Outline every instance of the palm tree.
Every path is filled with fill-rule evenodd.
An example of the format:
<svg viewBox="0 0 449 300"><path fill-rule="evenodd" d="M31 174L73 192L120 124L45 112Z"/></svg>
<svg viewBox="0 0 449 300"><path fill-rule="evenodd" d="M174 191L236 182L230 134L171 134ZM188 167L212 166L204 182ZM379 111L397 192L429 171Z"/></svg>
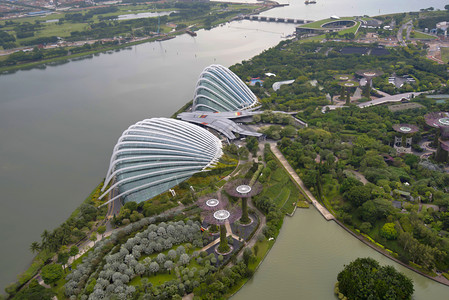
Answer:
<svg viewBox="0 0 449 300"><path fill-rule="evenodd" d="M30 246L30 250L32 253L36 253L40 251L41 249L41 247L39 243L37 242L32 242Z"/></svg>
<svg viewBox="0 0 449 300"><path fill-rule="evenodd" d="M49 241L50 237L50 232L48 230L44 230L42 234L41 233L42 243L42 248L48 248Z"/></svg>

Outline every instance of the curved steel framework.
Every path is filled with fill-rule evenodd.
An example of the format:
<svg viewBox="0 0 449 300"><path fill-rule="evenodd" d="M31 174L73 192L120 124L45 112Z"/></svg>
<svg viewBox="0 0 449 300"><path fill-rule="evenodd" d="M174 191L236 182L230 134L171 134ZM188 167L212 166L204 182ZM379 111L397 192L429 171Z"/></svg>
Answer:
<svg viewBox="0 0 449 300"><path fill-rule="evenodd" d="M105 182L100 199L113 190L118 188L118 193L107 202L113 201L121 197L126 202L132 201L137 202L142 202L160 194L187 179L195 173L204 170L217 162L222 154L222 144L218 138L203 128L183 121L167 118L154 118L144 120L131 126L122 134L113 150Z"/></svg>
<svg viewBox="0 0 449 300"><path fill-rule="evenodd" d="M257 98L243 81L227 68L220 65L211 65L203 70L197 83L193 103L193 111L210 111L215 112L234 111L252 108L258 104Z"/></svg>

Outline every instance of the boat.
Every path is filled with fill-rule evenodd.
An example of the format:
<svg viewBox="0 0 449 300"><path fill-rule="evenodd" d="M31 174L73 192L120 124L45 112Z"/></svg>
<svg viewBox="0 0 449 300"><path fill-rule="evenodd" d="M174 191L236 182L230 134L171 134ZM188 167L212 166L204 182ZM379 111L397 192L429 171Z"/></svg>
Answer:
<svg viewBox="0 0 449 300"><path fill-rule="evenodd" d="M310 4L314 4L318 3L314 0L306 0L305 3L306 5Z"/></svg>

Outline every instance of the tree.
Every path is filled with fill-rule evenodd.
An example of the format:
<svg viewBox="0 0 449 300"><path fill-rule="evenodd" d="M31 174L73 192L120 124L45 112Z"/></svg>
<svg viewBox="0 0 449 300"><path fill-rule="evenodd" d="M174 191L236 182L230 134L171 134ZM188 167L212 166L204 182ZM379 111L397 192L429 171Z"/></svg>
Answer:
<svg viewBox="0 0 449 300"><path fill-rule="evenodd" d="M395 228L395 224L393 223L385 223L380 232L381 236L382 236L389 240L393 240L397 239L398 235L398 233L396 229Z"/></svg>
<svg viewBox="0 0 449 300"><path fill-rule="evenodd" d="M362 182L353 177L349 177L344 179L340 187L340 193L343 193L347 191L351 188L355 186L362 186L363 184Z"/></svg>
<svg viewBox="0 0 449 300"><path fill-rule="evenodd" d="M155 273L159 271L159 265L158 263L153 261L154 262L151 262L149 266L149 270L151 273Z"/></svg>
<svg viewBox="0 0 449 300"><path fill-rule="evenodd" d="M164 264L164 268L169 271L170 275L171 273L171 269L172 269L174 265L172 261L170 260L166 260Z"/></svg>
<svg viewBox="0 0 449 300"><path fill-rule="evenodd" d="M164 254L163 253L159 253L156 258L156 262L157 261L159 265L163 265L164 261L165 263L166 258Z"/></svg>
<svg viewBox="0 0 449 300"><path fill-rule="evenodd" d="M256 155L256 154L258 147L259 144L257 138L252 136L251 136L247 138L246 142L246 146L249 151L250 152L254 155Z"/></svg>
<svg viewBox="0 0 449 300"><path fill-rule="evenodd" d="M176 251L172 249L168 251L167 256L171 261L172 259L172 261L176 259L177 255Z"/></svg>
<svg viewBox="0 0 449 300"><path fill-rule="evenodd" d="M246 266L248 266L249 263L251 258L253 255L253 254L250 248L245 248L243 254L243 260Z"/></svg>
<svg viewBox="0 0 449 300"><path fill-rule="evenodd" d="M41 247L39 243L37 242L32 242L30 246L30 250L32 253L36 253L40 251L41 249Z"/></svg>
<svg viewBox="0 0 449 300"><path fill-rule="evenodd" d="M181 255L179 261L180 264L182 265L186 265L190 262L190 258L189 255L184 253L184 254Z"/></svg>
<svg viewBox="0 0 449 300"><path fill-rule="evenodd" d="M90 237L90 241L93 241L94 243L95 244L97 240L97 234L94 232L93 232Z"/></svg>
<svg viewBox="0 0 449 300"><path fill-rule="evenodd" d="M360 226L360 231L364 233L369 233L370 229L371 231L372 226L370 222L363 222Z"/></svg>
<svg viewBox="0 0 449 300"><path fill-rule="evenodd" d="M344 199L352 203L354 205L353 206L357 207L361 205L368 200L370 200L371 196L371 190L369 187L365 186L354 186L351 188L346 192L343 194Z"/></svg>
<svg viewBox="0 0 449 300"><path fill-rule="evenodd" d="M103 226L98 227L97 232L99 234L103 237L103 233L104 234L106 230L106 226L103 225Z"/></svg>
<svg viewBox="0 0 449 300"><path fill-rule="evenodd" d="M68 260L70 256L70 255L67 251L63 251L58 253L58 261L57 259L58 263L59 263L63 265L67 264Z"/></svg>
<svg viewBox="0 0 449 300"><path fill-rule="evenodd" d="M75 245L73 245L70 249L69 253L71 257L72 256L76 256L79 252L79 248Z"/></svg>
<svg viewBox="0 0 449 300"><path fill-rule="evenodd" d="M48 289L43 286L40 285L36 279L33 279L27 287L21 289L14 297L15 300L51 300L54 296L54 294L51 289Z"/></svg>
<svg viewBox="0 0 449 300"><path fill-rule="evenodd" d="M59 264L50 264L45 266L44 266L41 271L41 276L45 283L50 285L62 278L63 274L63 270L61 265Z"/></svg>
<svg viewBox="0 0 449 300"><path fill-rule="evenodd" d="M414 289L412 280L407 277L390 266L380 266L378 262L371 258L358 258L343 269L337 276L339 292L340 292L349 299L411 299Z"/></svg>

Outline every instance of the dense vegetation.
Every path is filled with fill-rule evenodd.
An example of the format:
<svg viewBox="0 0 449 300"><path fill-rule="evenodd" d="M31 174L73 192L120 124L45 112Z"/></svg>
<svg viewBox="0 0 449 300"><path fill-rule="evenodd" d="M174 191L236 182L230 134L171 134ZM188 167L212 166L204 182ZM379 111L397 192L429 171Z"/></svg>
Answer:
<svg viewBox="0 0 449 300"><path fill-rule="evenodd" d="M380 266L378 262L371 258L359 258L347 265L338 275L338 285L335 293L342 294L348 299L411 299L414 290L412 281L404 275L396 270L391 266Z"/></svg>
<svg viewBox="0 0 449 300"><path fill-rule="evenodd" d="M412 101L422 105L422 108L393 111L384 106L361 109L353 105L323 114L319 106L330 103L325 94L338 95L341 91L336 84L335 74L353 74L357 70L375 69L385 73L373 81L374 87L392 93L436 89L446 93L445 84L448 78L446 66L433 63L421 57L423 48L412 46L390 50L390 55L378 56L342 55L337 50L347 46L362 46L345 43L312 43L282 42L277 46L264 52L250 61L234 66L233 70L244 78L260 76L267 72L276 73L276 77L266 77L263 85L252 88L262 99L263 107L275 110L301 110L296 116L308 122L308 127L286 134L287 126L271 125L271 130L263 129L268 137L279 140L278 146L313 194L340 220L355 231L396 257L416 268L433 275L436 270L445 271L449 269L449 225L447 209L449 204L449 176L441 166L431 160L421 160L419 154L424 152L419 143L426 141L435 147L436 130L426 126L423 116L430 111L449 111L449 102L440 102L420 96ZM421 130L413 136L414 154L398 155L391 145L396 135L391 126L400 123L416 124ZM409 75L416 78L416 83L397 89L385 79L395 73L399 75ZM296 78L294 83L275 92L271 88L272 82ZM272 124L277 122L272 118L264 120ZM377 95L373 90L371 96Z"/></svg>
<svg viewBox="0 0 449 300"><path fill-rule="evenodd" d="M285 41L274 47L265 51L251 60L234 65L231 69L243 79L263 76L267 72L275 73L277 77L265 77L263 87L257 86L251 88L260 98L264 109L289 111L304 110L303 116L308 117L319 106L328 104L327 93L332 98L341 93L341 88L334 76L338 74L353 74L359 70L376 70L384 72L382 76L374 79L374 87L391 94L412 91L420 91L437 89L446 84L449 76L444 65L438 65L422 57L425 51L423 45L410 45L404 48L389 49L390 55L376 56L344 55L339 52L345 46L367 47L367 45L331 42L323 43L302 43ZM399 89L388 83L388 77L394 74L400 76L408 74L417 80L412 84L405 84ZM293 84L286 86L275 92L271 87L274 82L295 79Z"/></svg>

